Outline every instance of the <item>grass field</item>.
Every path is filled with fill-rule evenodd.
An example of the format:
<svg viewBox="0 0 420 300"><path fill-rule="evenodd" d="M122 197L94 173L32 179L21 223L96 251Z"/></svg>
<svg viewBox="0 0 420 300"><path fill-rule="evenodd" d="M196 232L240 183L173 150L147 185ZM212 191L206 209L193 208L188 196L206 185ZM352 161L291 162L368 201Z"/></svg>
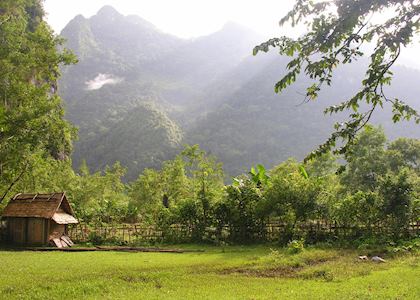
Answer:
<svg viewBox="0 0 420 300"><path fill-rule="evenodd" d="M274 249L267 246L226 247L182 246L185 248L204 249L204 252L172 253L79 252L75 253L53 252L22 252L0 251L0 299L7 299L420 299L420 253L391 258L382 264L358 261L357 257L360 251L310 248L298 254L290 254L284 249Z"/></svg>

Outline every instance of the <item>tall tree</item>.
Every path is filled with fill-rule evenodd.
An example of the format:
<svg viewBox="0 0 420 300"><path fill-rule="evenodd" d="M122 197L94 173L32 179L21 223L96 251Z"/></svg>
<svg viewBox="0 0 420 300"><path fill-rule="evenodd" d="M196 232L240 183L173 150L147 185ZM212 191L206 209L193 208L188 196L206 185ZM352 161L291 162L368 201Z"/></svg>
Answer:
<svg viewBox="0 0 420 300"><path fill-rule="evenodd" d="M393 110L392 118L394 122L401 120L414 118L416 123L420 123L420 115L413 109L397 98L393 99L387 96L384 91L384 86L390 85L392 77L391 68L400 56L401 49L413 42L413 38L420 32L420 0L337 0L333 1L327 0L316 1L310 0L297 0L294 7L280 22L280 27L289 22L293 27L303 23L309 28L309 32L296 39L285 36L278 38L274 38L254 48L254 55L261 51L267 52L272 47L277 47L281 55L293 57L287 65L288 72L275 86L275 91L280 92L294 82L302 71L309 77L314 80L314 84L308 87L306 93L306 101L315 100L322 86L332 84L334 70L341 64L348 64L364 55L363 49L371 49L366 44L373 44L374 48L370 56L370 61L359 91L351 97L340 103L329 107L325 111L326 115L351 109L354 111L349 114L349 121L335 124L335 130L327 141L306 158L310 158L332 150L336 153L345 153L353 141L357 132L369 122L374 111L386 103L391 103ZM336 141L344 141L336 149Z"/></svg>
<svg viewBox="0 0 420 300"><path fill-rule="evenodd" d="M400 138L390 143L387 149L387 160L390 166L393 171L398 171L399 168L406 167L413 168L420 175L420 140L404 138Z"/></svg>
<svg viewBox="0 0 420 300"><path fill-rule="evenodd" d="M373 191L377 189L381 177L387 173L387 165L385 151L386 137L382 129L369 126L366 126L363 131L358 134L353 143L352 147L350 147L345 156L347 163L346 169L342 176L342 183L346 186L348 190L355 192L359 190L366 191Z"/></svg>
<svg viewBox="0 0 420 300"><path fill-rule="evenodd" d="M2 0L0 4L0 148L0 203L2 202L15 183L19 181L23 174L27 171L28 165L32 160L28 158L34 153L41 151L46 157L51 156L57 159L65 159L71 151L71 141L75 134L75 130L63 118L64 113L60 97L57 94L57 80L60 74L59 69L60 64L69 64L75 62L75 57L66 50L59 50L63 40L55 36L51 29L43 20L44 13L41 0Z"/></svg>

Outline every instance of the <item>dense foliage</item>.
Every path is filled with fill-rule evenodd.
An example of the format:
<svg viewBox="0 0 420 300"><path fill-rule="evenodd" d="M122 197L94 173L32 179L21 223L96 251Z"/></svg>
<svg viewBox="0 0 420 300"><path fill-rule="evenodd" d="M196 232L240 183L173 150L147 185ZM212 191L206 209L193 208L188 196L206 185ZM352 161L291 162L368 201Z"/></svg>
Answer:
<svg viewBox="0 0 420 300"><path fill-rule="evenodd" d="M291 158L268 171L260 164L249 172L232 179L232 183L226 185L222 165L212 156L207 154L197 146L187 146L172 160L166 161L161 169L147 169L134 181L127 184L122 181L125 171L118 163L102 172L91 173L84 162L77 173L73 171L70 162L43 158L41 154L32 156L39 161L32 164L31 172L24 175L14 189L21 192L65 190L72 202L78 217L83 222L101 224L133 222L154 227L163 231L169 240L178 240L172 226L182 226L188 233L188 240L221 242L228 241L240 243L265 240L267 225L276 222L284 225L285 230L278 237L279 241L285 243L291 240L305 238L309 241L323 240L317 233L299 232L299 225L317 221L332 222L339 226L363 229L357 237L373 234L378 225L383 229L383 237L398 239L408 235L409 224L420 220L420 173L418 168L420 157L420 140L402 138L388 142L381 128L367 127L356 139L351 149L340 159L331 155L325 155L305 164L300 163ZM336 172L340 164L346 167L340 172Z"/></svg>
<svg viewBox="0 0 420 300"><path fill-rule="evenodd" d="M401 138L388 143L382 128L367 127L355 139L352 146L344 157L337 157L327 154L312 160L303 165L292 159L286 161L270 170L267 176L261 165L250 172L234 179L232 184L225 187L222 197L215 202L213 226L217 229L216 234L221 234L220 228L226 225L230 232L229 239L242 242L264 238L265 224L275 221L286 224L286 234L280 237L285 242L299 236L296 225L317 220L327 220L340 226L364 228L366 235L377 226L386 227L384 235L393 238L399 238L407 234L409 223L419 221L419 176L418 165L420 157L420 140ZM339 161L342 165L339 169ZM258 177L258 173L264 174Z"/></svg>
<svg viewBox="0 0 420 300"><path fill-rule="evenodd" d="M61 99L57 94L57 83L60 65L74 62L74 57L66 51L59 52L56 50L64 41L54 36L51 29L42 19L44 13L40 1L29 0L11 1L7 0L0 3L0 136L0 204L13 186L33 165L34 155L64 159L70 154L72 146L71 142L75 130L64 120Z"/></svg>

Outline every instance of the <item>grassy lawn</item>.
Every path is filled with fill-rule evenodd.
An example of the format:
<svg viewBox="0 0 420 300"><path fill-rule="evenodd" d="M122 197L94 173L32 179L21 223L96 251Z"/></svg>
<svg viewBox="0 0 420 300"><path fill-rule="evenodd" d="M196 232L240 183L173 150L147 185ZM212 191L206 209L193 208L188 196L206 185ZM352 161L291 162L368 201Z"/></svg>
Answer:
<svg viewBox="0 0 420 300"><path fill-rule="evenodd" d="M286 250L271 248L267 246L221 247L189 246L195 249L205 249L205 252L173 253L80 252L76 253L50 252L22 252L0 251L0 299L179 299L420 299L420 254L411 254L389 259L384 264L357 261L358 251L309 248L298 254L288 254Z"/></svg>

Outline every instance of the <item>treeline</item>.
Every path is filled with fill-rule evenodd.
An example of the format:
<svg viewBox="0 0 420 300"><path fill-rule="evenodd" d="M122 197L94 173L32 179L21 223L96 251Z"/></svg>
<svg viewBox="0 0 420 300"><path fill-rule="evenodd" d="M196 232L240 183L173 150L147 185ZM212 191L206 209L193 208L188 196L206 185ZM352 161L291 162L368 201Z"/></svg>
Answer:
<svg viewBox="0 0 420 300"><path fill-rule="evenodd" d="M367 127L358 137L348 153L342 157L334 157L329 154L303 164L292 158L267 171L261 164L244 174L232 179L231 184L225 185L226 178L221 165L215 157L207 154L197 146L188 146L172 160L165 162L160 170L147 169L133 182L126 184L122 180L126 170L117 163L101 172L91 173L85 163L78 172L72 170L70 161L60 161L44 158L35 154L31 156L33 168L23 176L14 189L15 192L35 192L66 191L80 220L89 223L139 223L155 225L162 230L169 230L171 225L178 224L188 227L195 242L209 239L208 228L213 228L213 239L221 238L223 229L230 228L229 239L234 242L250 242L264 235L265 225L273 220L286 224L286 233L281 238L286 241L295 238L297 225L315 220L334 222L342 226L363 226L369 234L369 229L379 225L388 227L389 237L397 239L406 236L409 222L420 221L420 140L401 138L388 143L382 129Z"/></svg>
<svg viewBox="0 0 420 300"><path fill-rule="evenodd" d="M223 186L224 176L221 166L214 157L208 156L196 146L188 147L174 160L166 163L161 171L147 170L134 182L130 185L130 203L138 209L139 221L157 224L161 229L169 228L171 224L181 224L190 228L193 240L202 240L208 238L208 227L213 228L215 237L222 237L222 229L229 228L229 239L236 242L248 242L263 236L266 224L274 220L286 224L287 231L281 238L287 241L295 238L297 225L315 220L324 220L344 226L357 226L366 228L366 233L375 226L387 226L390 237L397 239L407 234L409 223L420 219L420 141L402 138L388 143L382 128L367 127L357 138L350 150L342 157L326 155L305 164L290 159L268 171L260 165L233 179L231 184Z"/></svg>

